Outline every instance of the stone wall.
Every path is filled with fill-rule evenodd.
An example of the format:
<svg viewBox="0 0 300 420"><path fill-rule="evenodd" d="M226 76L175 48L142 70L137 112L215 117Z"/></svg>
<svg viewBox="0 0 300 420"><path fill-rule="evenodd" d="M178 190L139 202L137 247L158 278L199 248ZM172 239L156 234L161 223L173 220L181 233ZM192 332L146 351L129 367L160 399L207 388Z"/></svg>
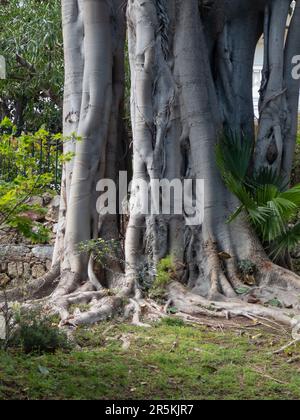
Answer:
<svg viewBox="0 0 300 420"><path fill-rule="evenodd" d="M0 232L0 283L8 284L13 287L21 284L21 282L38 278L44 275L51 267L55 236L57 227L59 204L60 200L59 196L53 197L46 195L43 197L34 197L31 199L33 204L35 203L46 208L47 212L41 222L52 232L51 237L50 244L46 245L33 245L13 229L7 229Z"/></svg>
<svg viewBox="0 0 300 420"><path fill-rule="evenodd" d="M41 246L19 245L0 245L0 282L8 283L13 286L21 283L19 282L38 278L44 275L51 267L51 263L53 251L53 246L49 245Z"/></svg>

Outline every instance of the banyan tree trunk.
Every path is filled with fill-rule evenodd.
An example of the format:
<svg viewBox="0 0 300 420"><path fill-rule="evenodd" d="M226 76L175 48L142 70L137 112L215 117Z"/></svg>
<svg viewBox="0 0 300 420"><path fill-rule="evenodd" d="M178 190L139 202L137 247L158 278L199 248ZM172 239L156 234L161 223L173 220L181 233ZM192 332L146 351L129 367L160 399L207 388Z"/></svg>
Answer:
<svg viewBox="0 0 300 420"><path fill-rule="evenodd" d="M300 290L300 279L295 274L273 264L267 257L261 244L243 215L229 225L225 222L239 203L225 188L215 162L215 147L222 130L252 140L255 151L254 168L268 166L284 173L289 178L296 138L298 107L299 81L292 78L292 58L300 53L300 5L298 0L287 37L286 24L290 8L290 0L108 0L62 0L65 54L64 132L70 139L65 145L65 151L74 153L74 159L64 165L59 227L53 263L55 275L59 272L59 283L50 299L65 322L76 324L95 322L111 316L125 304L125 314L133 312L136 323L141 310L141 275L150 283L154 280L157 264L163 257L172 256L175 266L174 281L168 287L169 299L181 312L220 315L255 315L270 316L290 325L292 315L241 301L235 292L241 284L238 271L238 262L249 259L258 267L257 294L270 289L288 293L290 289ZM125 140L122 127L124 80L124 59L126 32L126 7L127 11L127 33L131 83L131 120L132 124L133 180L131 191L131 209L137 208L151 196L151 205L157 209L169 190L185 180L204 180L204 196L203 215L178 210L174 201L168 214L160 210L149 214L145 211L131 212L125 234L125 264L117 264L113 259L108 270L96 270L93 253L78 253L78 244L96 238L119 239L119 215L104 215L97 212L96 202L99 197L96 186L99 180L106 178L116 181ZM252 72L256 44L263 34L265 45L265 56L257 143L255 144L252 90ZM82 302L90 303L90 310L70 316L69 305ZM189 197L191 205L195 196L195 187L191 186ZM160 195L153 191L160 182ZM300 305L296 298L293 302L294 310ZM141 181L147 188L140 188Z"/></svg>

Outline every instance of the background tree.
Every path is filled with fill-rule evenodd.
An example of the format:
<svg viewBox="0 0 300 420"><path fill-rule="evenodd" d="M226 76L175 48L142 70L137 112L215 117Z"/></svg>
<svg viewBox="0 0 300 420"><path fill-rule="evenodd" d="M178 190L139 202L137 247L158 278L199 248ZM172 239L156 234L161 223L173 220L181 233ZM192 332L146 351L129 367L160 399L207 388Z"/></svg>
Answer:
<svg viewBox="0 0 300 420"><path fill-rule="evenodd" d="M61 217L52 271L46 280L53 289L59 271L59 283L50 299L65 323L77 324L94 322L111 316L131 299L125 309L126 315L132 311L137 323L141 306L140 267L149 267L145 274L153 283L158 262L169 254L173 260L171 281L168 285L168 304L172 303L181 312L219 316L254 314L273 317L290 325L299 306L300 278L293 273L272 263L267 257L262 245L250 225L246 215L242 214L230 225L225 222L238 206L238 201L226 188L217 169L215 151L221 133L250 141L255 152L254 170L259 171L264 167L271 168L279 175L289 178L292 152L296 141L295 123L298 111L295 99L299 93L299 83L292 79L290 57L300 53L300 5L298 0L285 44L286 24L291 4L290 0L209 0L129 0L127 6L128 43L131 72L131 113L133 137L133 180L143 179L150 185L153 179L205 179L205 217L202 225L190 226L187 215L131 215L126 232L124 268L111 261L110 270L103 273L94 262L93 251L81 253L77 249L80 243L97 238L119 239L119 216L100 216L96 211L96 183L103 177L115 180L124 139L120 127L124 86L125 2L121 0L62 0L65 55L65 97L63 121L66 136L75 132L82 138L81 142L69 144L67 150L75 152L74 161L65 165L62 186ZM242 285L239 266L247 260L256 268L256 301L272 294L290 298L285 312L245 302L249 296L239 299L237 295ZM256 144L252 96L252 68L256 44L264 33L266 46L258 138ZM90 310L70 316L69 305L80 302L90 303ZM146 193L136 187L131 194L132 205L144 200ZM143 300L144 308L152 304Z"/></svg>
<svg viewBox="0 0 300 420"><path fill-rule="evenodd" d="M49 130L56 133L62 130L61 118L63 86L63 47L61 27L61 9L59 0L12 0L0 3L0 24L1 28L0 45L0 54L5 57L7 64L7 80L0 80L0 121L6 116L10 118L18 128L19 134L22 130L31 131L36 131L43 125Z"/></svg>

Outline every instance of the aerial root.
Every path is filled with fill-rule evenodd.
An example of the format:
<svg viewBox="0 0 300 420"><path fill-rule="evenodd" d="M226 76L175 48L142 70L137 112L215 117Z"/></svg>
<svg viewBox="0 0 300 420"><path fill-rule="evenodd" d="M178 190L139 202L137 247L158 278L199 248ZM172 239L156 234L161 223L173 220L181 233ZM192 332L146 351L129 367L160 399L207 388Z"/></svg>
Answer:
<svg viewBox="0 0 300 420"><path fill-rule="evenodd" d="M211 293L204 297L189 290L179 282L174 281L167 287L167 301L165 305L161 305L150 299L144 298L134 279L130 281L126 276L120 284L120 288L116 291L108 289L95 290L90 282L81 283L74 273L61 272L58 264L44 277L28 284L26 289L27 293L19 298L20 292L14 289L6 291L8 302L20 300L22 307L29 309L37 307L42 307L50 313L57 313L61 319L61 326L69 326L74 327L86 324L88 325L113 318L116 314L122 316L126 319L130 319L135 326L149 327L148 321L156 321L167 316L171 313L171 305L176 311L176 316L188 322L199 322L199 316L218 318L244 317L259 322L266 321L279 323L282 328L283 324L293 329L293 340L300 340L300 317L297 317L297 309L300 315L300 303L289 306L282 305L287 309L266 307L259 304L251 304L236 295L233 285L240 283L232 281L228 273L236 271L228 269L235 267L227 261L223 265L215 249L207 247L209 270L211 285ZM267 302L262 298L268 295L269 291L275 290L275 293L289 294L294 299L300 291L300 278L286 269L278 267L269 261L263 258L257 262L259 287L249 288L250 293L257 295L258 301ZM61 280L55 290L53 290L59 279ZM0 303L4 297L0 295Z"/></svg>
<svg viewBox="0 0 300 420"><path fill-rule="evenodd" d="M206 261L210 275L210 283L209 300L220 300L224 296L231 298L235 297L236 295L234 288L235 286L230 281L225 274L223 265L225 266L222 260L222 257L218 251L215 243L211 240L206 243L205 247ZM238 278L232 275L232 279L236 285L238 283Z"/></svg>
<svg viewBox="0 0 300 420"><path fill-rule="evenodd" d="M121 298L117 296L113 296L109 290L104 289L99 291L78 291L62 296L53 294L49 301L49 305L52 311L59 314L61 321L61 326L69 325L74 326L86 324L92 324L112 317L114 312L121 306ZM81 310L80 305L88 307Z"/></svg>

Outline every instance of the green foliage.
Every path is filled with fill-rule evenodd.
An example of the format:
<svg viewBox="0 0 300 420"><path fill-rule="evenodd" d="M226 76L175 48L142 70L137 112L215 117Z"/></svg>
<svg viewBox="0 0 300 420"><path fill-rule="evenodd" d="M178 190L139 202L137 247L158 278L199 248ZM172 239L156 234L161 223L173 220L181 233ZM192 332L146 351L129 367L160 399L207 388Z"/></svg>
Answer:
<svg viewBox="0 0 300 420"><path fill-rule="evenodd" d="M154 299L163 299L166 294L166 288L172 279L172 275L176 272L176 268L172 256L168 256L160 261L157 266L155 279L149 292L150 297Z"/></svg>
<svg viewBox="0 0 300 420"><path fill-rule="evenodd" d="M63 84L63 48L61 24L61 0L10 0L0 3L0 25L1 29L0 48L0 54L5 57L7 64L7 80L0 80L0 117L5 115L14 119L18 127L18 131L35 131L44 124L50 131L57 132L61 131L61 115Z"/></svg>
<svg viewBox="0 0 300 420"><path fill-rule="evenodd" d="M291 223L299 211L300 207L300 184L288 189L285 179L271 169L263 168L259 171L254 173L250 172L250 166L252 158L252 146L249 141L235 137L223 137L220 141L217 147L216 154L217 163L225 183L228 188L239 200L241 204L228 220L229 223L236 219L242 212L246 213L250 221L272 258L277 259L283 256L294 249L298 244L300 240L300 225L291 225Z"/></svg>
<svg viewBox="0 0 300 420"><path fill-rule="evenodd" d="M66 350L70 348L67 336L64 332L59 329L57 325L53 323L52 319L43 315L37 311L29 311L16 316L16 331L12 339L12 345L15 347L20 347L26 353L53 353L58 350Z"/></svg>
<svg viewBox="0 0 300 420"><path fill-rule="evenodd" d="M161 325L165 325L171 327L183 327L185 326L185 322L182 319L174 317L164 317L166 318L162 318L161 322L160 320Z"/></svg>
<svg viewBox="0 0 300 420"><path fill-rule="evenodd" d="M254 275L257 271L257 269L256 264L249 260L241 260L238 264L238 268L241 274L244 275Z"/></svg>
<svg viewBox="0 0 300 420"><path fill-rule="evenodd" d="M281 302L280 302L278 298L274 297L276 298L274 298L267 302L268 305L274 307L278 308L282 308L283 306Z"/></svg>
<svg viewBox="0 0 300 420"><path fill-rule="evenodd" d="M81 242L78 247L79 252L83 253L88 254L92 253L95 260L104 268L109 268L109 261L113 260L124 264L124 256L120 254L120 242L116 240L112 239L110 240L106 240L102 238L98 238L98 239Z"/></svg>
<svg viewBox="0 0 300 420"><path fill-rule="evenodd" d="M0 125L0 171L2 180L7 181L12 181L18 176L25 178L37 175L47 175L47 181L52 188L56 187L61 178L61 163L66 159L72 158L72 156L66 156L62 155L62 143L63 139L61 134L57 134L53 135L42 127L36 133L23 133L17 136L17 128L8 118L4 118Z"/></svg>
<svg viewBox="0 0 300 420"><path fill-rule="evenodd" d="M29 239L34 243L46 243L49 238L49 231L40 223L46 210L32 198L47 193L54 194L54 189L60 185L61 167L63 162L72 158L72 156L62 154L62 136L58 134L52 135L43 128L32 134L22 134L17 137L17 127L6 117L0 124L0 225L1 230L7 227L15 228L25 237Z"/></svg>

